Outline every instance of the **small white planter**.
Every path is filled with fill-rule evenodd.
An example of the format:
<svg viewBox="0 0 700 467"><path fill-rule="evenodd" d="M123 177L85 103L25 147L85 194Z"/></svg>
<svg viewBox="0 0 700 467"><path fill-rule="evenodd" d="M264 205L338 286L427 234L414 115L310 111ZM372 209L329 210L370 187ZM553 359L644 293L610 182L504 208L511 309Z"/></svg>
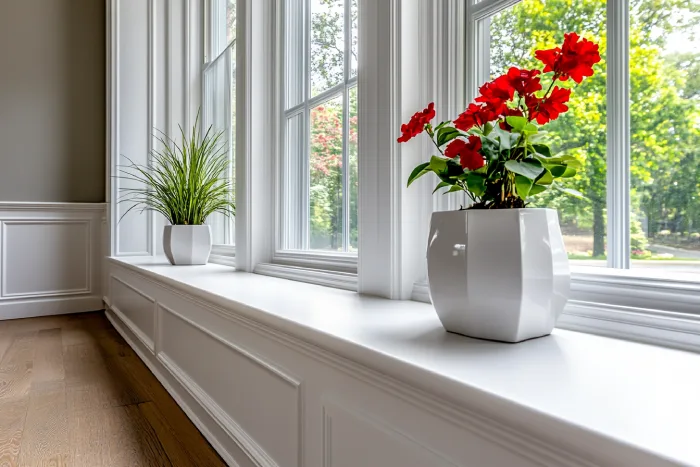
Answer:
<svg viewBox="0 0 700 467"><path fill-rule="evenodd" d="M525 209L469 210L433 213L427 255L430 296L438 315L446 330L472 337L509 342L517 342L550 334L567 301L570 287L570 274L568 260L555 209Z"/></svg>
<svg viewBox="0 0 700 467"><path fill-rule="evenodd" d="M209 225L168 225L164 227L163 242L164 251L171 264L176 265L203 265L207 263L211 251L212 243L211 234Z"/></svg>

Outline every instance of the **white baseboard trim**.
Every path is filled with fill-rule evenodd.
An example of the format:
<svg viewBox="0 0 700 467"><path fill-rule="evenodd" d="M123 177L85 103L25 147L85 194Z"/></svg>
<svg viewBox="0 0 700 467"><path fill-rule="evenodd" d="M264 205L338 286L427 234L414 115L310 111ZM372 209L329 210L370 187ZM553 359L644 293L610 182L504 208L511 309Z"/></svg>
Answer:
<svg viewBox="0 0 700 467"><path fill-rule="evenodd" d="M103 302L101 296L89 295L90 296L68 297L62 297L42 299L28 299L0 301L0 320L5 320L66 314L86 312L101 310L104 308Z"/></svg>
<svg viewBox="0 0 700 467"><path fill-rule="evenodd" d="M213 418L206 409L191 394L188 388L184 387L178 379L168 373L168 369L154 355L150 353L140 341L120 320L118 316L109 309L105 313L107 318L113 326L146 365L200 432L230 467L241 467L232 453L232 449L220 441L220 439L230 439L229 435L222 429L217 420Z"/></svg>

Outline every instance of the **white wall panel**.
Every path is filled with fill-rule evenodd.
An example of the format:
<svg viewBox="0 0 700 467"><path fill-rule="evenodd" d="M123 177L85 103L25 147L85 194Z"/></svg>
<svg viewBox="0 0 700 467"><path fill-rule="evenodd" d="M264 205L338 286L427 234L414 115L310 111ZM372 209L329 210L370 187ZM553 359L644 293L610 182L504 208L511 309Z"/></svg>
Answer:
<svg viewBox="0 0 700 467"><path fill-rule="evenodd" d="M102 309L102 290L101 270L103 251L102 224L105 213L105 204L0 202L0 319L6 319Z"/></svg>
<svg viewBox="0 0 700 467"><path fill-rule="evenodd" d="M271 362L234 343L217 337L211 332L207 332L167 308L161 307L160 324L160 349L166 360L175 366L175 371L184 373L190 381L195 382L213 403L213 412L220 412L219 418L247 447L256 458L282 466L298 466L301 406L301 383ZM208 356L204 361L202 355Z"/></svg>
<svg viewBox="0 0 700 467"><path fill-rule="evenodd" d="M134 286L115 276L111 276L110 283L110 304L112 308L149 350L154 351L155 309L156 305L155 300L142 290Z"/></svg>

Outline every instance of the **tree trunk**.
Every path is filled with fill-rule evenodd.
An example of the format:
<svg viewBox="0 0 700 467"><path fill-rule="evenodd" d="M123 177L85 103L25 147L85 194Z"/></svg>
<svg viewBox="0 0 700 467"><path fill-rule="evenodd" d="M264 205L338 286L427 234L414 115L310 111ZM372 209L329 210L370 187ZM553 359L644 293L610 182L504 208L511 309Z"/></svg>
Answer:
<svg viewBox="0 0 700 467"><path fill-rule="evenodd" d="M593 208L593 256L596 257L605 255L605 237L606 229L603 211L604 206L601 202L593 201Z"/></svg>

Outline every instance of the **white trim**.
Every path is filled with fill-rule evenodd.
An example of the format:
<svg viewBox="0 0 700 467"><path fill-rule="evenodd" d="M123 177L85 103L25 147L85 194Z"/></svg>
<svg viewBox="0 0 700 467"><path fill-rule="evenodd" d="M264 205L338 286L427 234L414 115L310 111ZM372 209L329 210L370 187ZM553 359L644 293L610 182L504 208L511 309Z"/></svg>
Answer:
<svg viewBox="0 0 700 467"><path fill-rule="evenodd" d="M4 300L0 301L0 321L5 320L38 317L98 311L104 308L101 295L82 295L71 297L57 297L22 299Z"/></svg>
<svg viewBox="0 0 700 467"><path fill-rule="evenodd" d="M630 265L630 150L630 124L629 29L629 0L608 0L607 5L607 116L607 182L606 186L607 200L607 256L608 266L612 268L628 269Z"/></svg>
<svg viewBox="0 0 700 467"><path fill-rule="evenodd" d="M348 272L333 271L326 269L314 269L289 265L259 263L255 268L254 273L264 275L297 281L304 282L352 291L357 291L358 283L358 278L357 274Z"/></svg>

